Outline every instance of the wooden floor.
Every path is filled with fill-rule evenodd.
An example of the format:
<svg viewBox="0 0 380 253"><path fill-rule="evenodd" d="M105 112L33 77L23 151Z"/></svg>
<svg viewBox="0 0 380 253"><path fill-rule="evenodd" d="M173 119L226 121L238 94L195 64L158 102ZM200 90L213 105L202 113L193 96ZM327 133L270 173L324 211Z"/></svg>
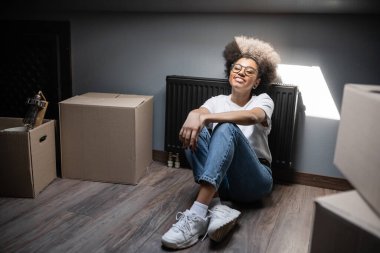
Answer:
<svg viewBox="0 0 380 253"><path fill-rule="evenodd" d="M154 162L148 169L148 173L137 186L104 183L64 179L57 179L52 183L35 199L0 198L0 252L102 252L166 252L160 241L162 235L175 220L176 213L189 207L194 200L198 187L194 184L191 171L187 169L170 169L160 163ZM229 236L222 243L214 244L208 238L181 252L245 252L304 253L308 250L313 214L313 198L333 193L337 191L301 185L276 185L270 196L259 202L251 205L233 205L242 212L237 225Z"/></svg>

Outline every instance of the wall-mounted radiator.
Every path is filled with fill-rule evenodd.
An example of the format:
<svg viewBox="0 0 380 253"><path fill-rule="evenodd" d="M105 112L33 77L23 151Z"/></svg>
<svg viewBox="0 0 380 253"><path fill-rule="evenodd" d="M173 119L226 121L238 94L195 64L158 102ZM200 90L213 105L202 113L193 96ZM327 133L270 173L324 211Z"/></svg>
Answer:
<svg viewBox="0 0 380 253"><path fill-rule="evenodd" d="M230 94L231 89L227 79L218 79L178 76L167 76L166 81L166 101L165 150L168 152L179 153L183 162L187 165L183 153L182 145L178 137L179 131L188 114L192 109L199 108L209 97L221 94ZM259 90L256 92L267 92L271 97L276 105L272 117L272 129L269 138L269 144L272 155L272 168L277 169L292 168L294 156L293 157L297 109L298 97L299 94L297 86L292 86L275 84L266 90Z"/></svg>

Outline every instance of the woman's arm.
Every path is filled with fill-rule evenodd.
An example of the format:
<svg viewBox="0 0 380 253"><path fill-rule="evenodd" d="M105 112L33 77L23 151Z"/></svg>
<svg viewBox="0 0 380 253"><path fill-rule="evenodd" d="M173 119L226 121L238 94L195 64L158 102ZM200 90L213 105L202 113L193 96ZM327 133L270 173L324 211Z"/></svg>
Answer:
<svg viewBox="0 0 380 253"><path fill-rule="evenodd" d="M198 136L202 128L206 125L210 123L215 123L228 122L235 123L241 125L251 125L261 123L267 127L266 114L263 109L259 108L255 108L251 110L234 111L230 112L216 113L210 113L206 108L202 107L190 112L181 129L179 134L179 138L182 143L184 148L190 148L194 151L196 149Z"/></svg>
<svg viewBox="0 0 380 253"><path fill-rule="evenodd" d="M228 122L235 123L241 125L251 125L259 123L262 123L263 125L267 125L266 118L266 114L263 109L259 108L255 108L251 110L246 110L226 112L220 113L204 114L200 115L201 121L202 121L204 125L211 123L215 123Z"/></svg>
<svg viewBox="0 0 380 253"><path fill-rule="evenodd" d="M190 148L193 150L195 150L197 142L198 136L205 124L203 118L202 120L201 115L211 114L210 113L207 108L201 107L198 109L192 110L188 115L179 133L179 138L182 143L184 148Z"/></svg>

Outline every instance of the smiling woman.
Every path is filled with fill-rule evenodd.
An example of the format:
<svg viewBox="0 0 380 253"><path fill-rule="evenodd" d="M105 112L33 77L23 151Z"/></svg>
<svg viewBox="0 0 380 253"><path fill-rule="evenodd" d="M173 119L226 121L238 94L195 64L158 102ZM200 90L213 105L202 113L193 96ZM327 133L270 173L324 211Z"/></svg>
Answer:
<svg viewBox="0 0 380 253"><path fill-rule="evenodd" d="M232 201L248 203L255 201L270 193L273 185L271 166L272 158L268 143L268 135L271 129L271 116L273 112L274 104L268 94L264 93L257 96L251 91L261 85L266 85L272 82L276 77L276 68L280 57L268 43L251 37L239 36L226 46L224 52L226 72L231 88L231 95L221 95L210 98L199 108L191 111L188 115L179 133L179 138L183 144L186 157L193 171L195 182L201 186L195 201L189 210L177 214L177 222L162 236L162 244L169 248L179 249L191 246L198 242L200 236L207 235L214 241L221 241L234 226L241 212L221 203L220 198ZM211 133L206 127L212 125Z"/></svg>

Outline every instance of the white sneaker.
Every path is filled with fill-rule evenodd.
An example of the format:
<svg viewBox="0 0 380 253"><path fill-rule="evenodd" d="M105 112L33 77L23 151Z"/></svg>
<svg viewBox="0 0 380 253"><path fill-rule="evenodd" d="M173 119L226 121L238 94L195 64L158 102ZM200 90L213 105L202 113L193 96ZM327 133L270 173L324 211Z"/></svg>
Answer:
<svg viewBox="0 0 380 253"><path fill-rule="evenodd" d="M217 205L210 210L211 216L211 217L207 233L211 240L218 242L222 240L234 226L236 223L238 217L240 216L241 212L237 210L231 208L225 205Z"/></svg>
<svg viewBox="0 0 380 253"><path fill-rule="evenodd" d="M180 249L192 246L193 245L198 242L199 238L206 233L209 221L209 217L203 218L196 214L192 213L187 209L184 213L180 212L177 215L176 219L178 222L176 223L163 235L161 240L163 245L169 248L174 249Z"/></svg>

